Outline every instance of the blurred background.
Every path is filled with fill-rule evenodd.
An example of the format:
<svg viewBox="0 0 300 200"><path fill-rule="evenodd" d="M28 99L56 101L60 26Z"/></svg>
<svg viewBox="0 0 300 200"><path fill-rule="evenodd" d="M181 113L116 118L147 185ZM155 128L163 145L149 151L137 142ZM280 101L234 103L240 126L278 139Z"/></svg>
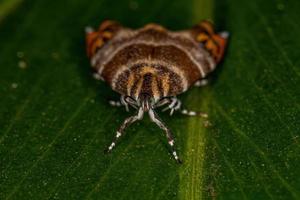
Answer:
<svg viewBox="0 0 300 200"><path fill-rule="evenodd" d="M296 0L253 0L249 1L227 0L156 0L152 1L136 0L93 0L89 1L77 0L54 1L46 0L0 0L0 199L189 199L300 199L300 146L299 142L300 126L300 70L299 65L300 29L299 18L300 2ZM84 28L87 24L96 28L104 19L117 20L125 26L137 28L151 22L159 23L172 30L187 29L204 19L212 19L218 31L228 30L231 35L225 59L209 77L210 84L202 88L194 88L179 97L188 108L208 113L208 120L187 117L176 114L171 117L166 113L160 114L175 134L179 153L185 162L178 166L167 152L167 144L161 130L154 125L147 118L129 128L112 155L104 155L103 150L111 141L119 124L129 115L123 108L111 108L106 100L119 98L105 83L96 81L92 78L89 62L86 56Z"/></svg>

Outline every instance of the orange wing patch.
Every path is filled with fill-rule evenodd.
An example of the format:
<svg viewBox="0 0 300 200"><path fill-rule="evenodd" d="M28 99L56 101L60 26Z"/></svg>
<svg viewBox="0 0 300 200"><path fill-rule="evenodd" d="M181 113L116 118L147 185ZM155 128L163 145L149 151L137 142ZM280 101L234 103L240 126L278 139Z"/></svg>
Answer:
<svg viewBox="0 0 300 200"><path fill-rule="evenodd" d="M196 41L202 43L205 49L209 51L217 63L220 62L223 57L225 48L227 43L228 33L226 32L219 33L215 33L213 26L209 21L203 21L198 25L194 27L193 31L196 37Z"/></svg>
<svg viewBox="0 0 300 200"><path fill-rule="evenodd" d="M86 35L87 53L88 57L92 57L96 52L98 49L102 47L105 43L111 39L112 39L115 34L120 28L121 27L117 22L106 20L108 21L104 21L99 27L98 31L95 31L90 28L87 28L86 31Z"/></svg>

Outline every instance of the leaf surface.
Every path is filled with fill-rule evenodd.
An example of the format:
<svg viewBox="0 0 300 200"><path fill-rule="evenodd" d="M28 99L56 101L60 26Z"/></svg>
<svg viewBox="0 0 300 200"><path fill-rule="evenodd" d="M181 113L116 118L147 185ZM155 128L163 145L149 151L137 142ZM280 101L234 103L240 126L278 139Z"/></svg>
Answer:
<svg viewBox="0 0 300 200"><path fill-rule="evenodd" d="M122 1L114 2L106 0L85 2L80 0L59 2L49 1L11 1L5 0L0 3L0 179L0 199L198 199L299 199L300 183L299 134L300 104L299 57L300 33L297 10L299 3L294 0L273 2L256 0L245 2L235 0L213 2L208 0L196 1L171 0L159 1ZM231 35L225 60L210 77L210 84L202 88L194 88L179 97L188 108L207 112L210 119L189 118L176 114L170 118L167 113L159 114L174 132L179 152L185 163L178 166L167 151L167 143L162 131L147 118L129 128L115 150L109 155L104 155L103 150L111 141L119 125L129 114L122 108L111 108L106 100L119 98L107 85L92 79L89 62L85 55L84 28L88 24L95 27L106 18L117 20L123 24L135 28L150 22L156 22L175 30L187 28L205 18L213 18L218 30L229 30Z"/></svg>

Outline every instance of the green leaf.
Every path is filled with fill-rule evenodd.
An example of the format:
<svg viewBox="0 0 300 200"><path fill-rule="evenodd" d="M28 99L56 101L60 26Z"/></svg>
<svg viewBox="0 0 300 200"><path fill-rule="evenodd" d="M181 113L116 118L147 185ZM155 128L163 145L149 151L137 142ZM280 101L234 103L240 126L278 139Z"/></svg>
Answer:
<svg viewBox="0 0 300 200"><path fill-rule="evenodd" d="M300 32L298 20L300 3L295 0L237 1L182 0L124 1L95 0L87 2L80 0L57 2L48 0L40 1L1 0L0 5L0 192L0 199L198 199L300 199L300 146L299 142L300 120L300 72L299 63ZM176 164L167 150L167 143L162 131L153 124L147 118L129 128L115 150L109 155L104 155L103 150L111 141L119 125L129 114L122 108L108 107L107 99L118 97L106 84L93 80L89 68L89 62L85 55L84 30L85 25L97 26L101 21L107 18L117 20L125 25L136 28L150 22L160 23L171 29L184 29L205 18L213 18L218 30L229 30L231 35L225 60L210 77L210 84L202 88L194 88L179 97L189 108L209 113L208 121L197 118L189 118L176 114L170 117L165 113L159 114L174 132L179 153L185 162L181 165Z"/></svg>
<svg viewBox="0 0 300 200"><path fill-rule="evenodd" d="M216 157L214 162L211 158L208 163L214 171L214 166L218 167L214 189L219 197L238 199L242 198L249 199L300 199L300 146L299 142L300 120L300 110L299 103L300 97L299 38L300 29L297 25L299 1L247 1L242 3L238 1L233 1L218 6L216 11L218 24L225 26L232 33L227 56L224 64L218 72L213 88L207 92L207 98L209 98L215 131L211 132L214 136L210 137L210 146L216 149L209 154Z"/></svg>

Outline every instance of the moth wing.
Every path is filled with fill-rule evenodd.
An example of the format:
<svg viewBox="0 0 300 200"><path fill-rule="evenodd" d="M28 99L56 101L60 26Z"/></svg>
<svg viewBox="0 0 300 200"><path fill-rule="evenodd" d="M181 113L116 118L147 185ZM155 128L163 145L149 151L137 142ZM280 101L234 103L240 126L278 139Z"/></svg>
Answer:
<svg viewBox="0 0 300 200"><path fill-rule="evenodd" d="M99 49L106 43L114 37L114 36L122 27L119 23L114 21L108 20L106 20L101 23L99 27L96 31L89 27L86 28L86 39L87 53L88 57L92 57L98 49Z"/></svg>
<svg viewBox="0 0 300 200"><path fill-rule="evenodd" d="M217 33L214 29L213 24L206 20L201 22L192 28L191 33L192 31L192 35L196 41L200 43L212 56L216 62L217 63L221 61L224 55L224 52L227 45L227 41L229 36L229 32L225 31Z"/></svg>

